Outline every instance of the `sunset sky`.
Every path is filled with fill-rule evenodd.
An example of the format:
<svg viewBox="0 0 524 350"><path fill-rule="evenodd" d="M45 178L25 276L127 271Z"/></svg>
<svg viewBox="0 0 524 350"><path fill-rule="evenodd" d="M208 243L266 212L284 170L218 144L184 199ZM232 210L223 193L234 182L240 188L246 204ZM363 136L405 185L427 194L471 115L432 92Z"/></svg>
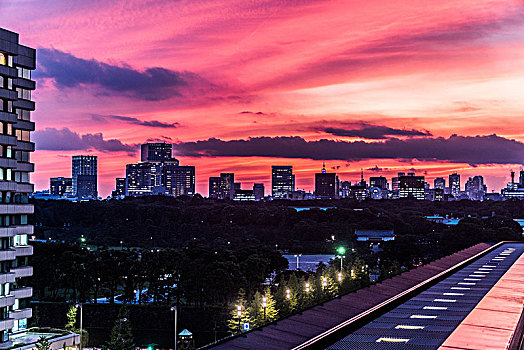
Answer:
<svg viewBox="0 0 524 350"><path fill-rule="evenodd" d="M20 33L20 43L37 48L36 92L32 95L38 107L33 114L37 130L33 136L37 149L32 158L37 167L33 179L37 190L47 189L51 176L71 176L71 155L92 154L99 155L99 193L106 197L114 187L114 178L125 176L125 164L139 161L138 145L149 140L163 140L174 143L174 153L182 165L196 165L197 191L207 196L208 177L231 171L246 189L254 182L266 182L266 194L270 193L270 165L293 165L299 189L313 190L313 173L320 170L323 161L344 180L357 181L362 167L366 177L383 175L389 178L398 172L413 169L432 183L434 177L459 171L463 184L468 176L484 175L489 190L500 190L509 179L509 169L518 171L524 159L524 1L441 0L366 1L270 0L121 0L0 0L0 27Z"/></svg>

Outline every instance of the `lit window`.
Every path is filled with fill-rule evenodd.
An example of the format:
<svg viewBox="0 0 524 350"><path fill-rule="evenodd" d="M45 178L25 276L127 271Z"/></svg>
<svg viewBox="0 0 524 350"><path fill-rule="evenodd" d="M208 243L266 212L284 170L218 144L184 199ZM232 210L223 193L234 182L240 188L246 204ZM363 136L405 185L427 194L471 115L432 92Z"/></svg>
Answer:
<svg viewBox="0 0 524 350"><path fill-rule="evenodd" d="M472 282L460 282L456 284L460 285L476 285L476 283Z"/></svg>
<svg viewBox="0 0 524 350"><path fill-rule="evenodd" d="M397 329L415 330L419 330L424 329L424 326L410 325L398 325L394 328Z"/></svg>
<svg viewBox="0 0 524 350"><path fill-rule="evenodd" d="M496 266L490 265L483 265L482 268L496 268Z"/></svg>
<svg viewBox="0 0 524 350"><path fill-rule="evenodd" d="M7 63L7 62L5 54L1 53L0 54L0 65L6 65Z"/></svg>
<svg viewBox="0 0 524 350"><path fill-rule="evenodd" d="M435 315L411 315L410 318L413 319L435 319L438 317Z"/></svg>
<svg viewBox="0 0 524 350"><path fill-rule="evenodd" d="M465 294L461 293L443 293L443 295L450 296L462 296Z"/></svg>
<svg viewBox="0 0 524 350"><path fill-rule="evenodd" d="M438 298L433 300L435 302L456 302L456 300L454 299L442 299Z"/></svg>
<svg viewBox="0 0 524 350"><path fill-rule="evenodd" d="M481 279L479 278L464 278L465 281L481 281Z"/></svg>
<svg viewBox="0 0 524 350"><path fill-rule="evenodd" d="M468 275L471 277L486 277L486 275L483 275L475 273L473 274Z"/></svg>
<svg viewBox="0 0 524 350"><path fill-rule="evenodd" d="M398 343L406 343L410 340L406 338L394 338L386 337L382 337L378 339L377 338L376 342L381 342Z"/></svg>
<svg viewBox="0 0 524 350"><path fill-rule="evenodd" d="M424 306L423 309L428 310L447 310L447 307L442 307L428 306Z"/></svg>

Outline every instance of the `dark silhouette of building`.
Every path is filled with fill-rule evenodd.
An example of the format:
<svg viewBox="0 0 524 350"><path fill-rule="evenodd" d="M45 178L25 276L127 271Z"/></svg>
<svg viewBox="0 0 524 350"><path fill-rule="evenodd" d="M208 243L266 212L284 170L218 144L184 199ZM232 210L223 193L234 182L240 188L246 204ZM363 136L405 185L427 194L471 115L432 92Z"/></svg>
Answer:
<svg viewBox="0 0 524 350"><path fill-rule="evenodd" d="M72 178L62 177L53 177L55 178L50 178L50 194L53 195L63 197L71 196L73 195L72 184Z"/></svg>
<svg viewBox="0 0 524 350"><path fill-rule="evenodd" d="M172 154L172 145L168 143L163 142L159 143L147 143L141 145L141 162L162 162L173 161Z"/></svg>
<svg viewBox="0 0 524 350"><path fill-rule="evenodd" d="M440 189L444 190L446 186L445 183L445 179L442 177L438 177L434 179L434 189Z"/></svg>
<svg viewBox="0 0 524 350"><path fill-rule="evenodd" d="M292 171L292 166L280 166L272 165L272 198L287 198L291 192L295 191L295 178Z"/></svg>
<svg viewBox="0 0 524 350"><path fill-rule="evenodd" d="M126 178L116 178L115 181L115 190L112 191L112 197L115 198L119 198L126 195Z"/></svg>
<svg viewBox="0 0 524 350"><path fill-rule="evenodd" d="M97 156L87 155L72 156L72 178L73 192L74 196L80 199L85 199L89 198L93 199L97 199L98 195L97 188Z"/></svg>
<svg viewBox="0 0 524 350"><path fill-rule="evenodd" d="M338 178L335 173L327 173L324 165L321 173L315 173L315 199L333 199L338 198Z"/></svg>
<svg viewBox="0 0 524 350"><path fill-rule="evenodd" d="M456 173L454 173L449 175L449 186L450 192L452 196L458 199L460 196L461 187L460 180L460 175Z"/></svg>
<svg viewBox="0 0 524 350"><path fill-rule="evenodd" d="M470 177L465 184L465 191L468 199L473 200L484 200L484 197L487 191L487 188L485 184L482 176L475 176L472 178Z"/></svg>
<svg viewBox="0 0 524 350"><path fill-rule="evenodd" d="M220 199L233 199L234 197L235 186L234 177L234 173L221 173L219 177L209 177L209 198Z"/></svg>
<svg viewBox="0 0 524 350"><path fill-rule="evenodd" d="M380 177L370 177L370 187L375 187L379 188L383 190L387 190L388 188L388 183L386 178L382 176L378 176Z"/></svg>
<svg viewBox="0 0 524 350"><path fill-rule="evenodd" d="M255 200L259 201L265 197L265 187L263 183L255 183L253 186L253 190L255 198Z"/></svg>
<svg viewBox="0 0 524 350"><path fill-rule="evenodd" d="M195 193L195 166L181 166L174 164L163 164L163 178L162 183L165 188L165 193L176 197L181 196L193 196Z"/></svg>
<svg viewBox="0 0 524 350"><path fill-rule="evenodd" d="M399 198L413 198L421 200L425 200L425 183L424 176L415 176L414 173L410 173L410 175L406 176L399 176L398 180L399 182Z"/></svg>

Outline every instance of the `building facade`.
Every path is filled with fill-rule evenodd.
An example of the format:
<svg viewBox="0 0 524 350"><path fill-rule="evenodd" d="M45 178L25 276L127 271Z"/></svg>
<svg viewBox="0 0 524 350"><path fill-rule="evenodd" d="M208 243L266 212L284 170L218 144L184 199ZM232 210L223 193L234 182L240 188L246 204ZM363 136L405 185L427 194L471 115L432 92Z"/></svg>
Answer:
<svg viewBox="0 0 524 350"><path fill-rule="evenodd" d="M416 176L412 173L407 176L399 176L399 198L414 198L420 200L425 200L425 183L424 176Z"/></svg>
<svg viewBox="0 0 524 350"><path fill-rule="evenodd" d="M51 195L53 195L61 197L68 197L73 195L72 184L72 178L60 177L56 177L54 178L50 178L50 186L49 191Z"/></svg>
<svg viewBox="0 0 524 350"><path fill-rule="evenodd" d="M254 183L253 187L254 197L255 195L255 200L259 201L265 197L265 187L263 183Z"/></svg>
<svg viewBox="0 0 524 350"><path fill-rule="evenodd" d="M292 166L277 166L273 165L272 168L272 198L288 198L290 193L295 190L295 178L293 172Z"/></svg>
<svg viewBox="0 0 524 350"><path fill-rule="evenodd" d="M468 199L473 200L478 200L482 201L487 191L487 188L485 184L482 176L474 176L472 179L471 176L465 184L465 191Z"/></svg>
<svg viewBox="0 0 524 350"><path fill-rule="evenodd" d="M28 243L28 236L33 234L33 226L28 224L28 216L34 213L33 205L28 203L28 195L34 191L34 187L30 180L29 174L34 171L34 165L30 161L30 155L34 150L34 143L30 142L30 135L35 126L31 119L31 112L35 110L35 104L31 99L31 93L35 88L35 83L31 78L31 71L36 68L35 50L19 44L18 34L6 30L0 29L0 189L1 193L0 220L0 344L9 347L9 339L12 334L23 331L27 328L27 320L33 315L27 299L33 295L31 287L26 286L21 278L33 276L33 268L28 265L28 257L32 255L33 249Z"/></svg>
<svg viewBox="0 0 524 350"><path fill-rule="evenodd" d="M141 145L141 162L164 162L172 160L172 145L168 143L162 142L160 143L147 143Z"/></svg>
<svg viewBox="0 0 524 350"><path fill-rule="evenodd" d="M446 183L444 178L442 177L438 177L434 179L434 189L440 189L444 190L446 186Z"/></svg>
<svg viewBox="0 0 524 350"><path fill-rule="evenodd" d="M449 175L449 187L450 193L453 197L458 198L460 197L461 184L460 183L460 176L458 173L454 173Z"/></svg>
<svg viewBox="0 0 524 350"><path fill-rule="evenodd" d="M221 173L219 177L209 177L209 198L220 199L233 199L235 190L234 173Z"/></svg>
<svg viewBox="0 0 524 350"><path fill-rule="evenodd" d="M72 175L73 195L80 199L86 199L88 198L97 199L98 195L97 186L97 156L87 155L72 156Z"/></svg>
<svg viewBox="0 0 524 350"><path fill-rule="evenodd" d="M180 196L191 196L195 195L195 166L181 166L171 163L169 164L164 164L162 171L162 183L165 188L165 194L177 197Z"/></svg>
<svg viewBox="0 0 524 350"><path fill-rule="evenodd" d="M315 199L334 199L338 198L338 178L335 173L327 173L324 165L321 173L315 173Z"/></svg>

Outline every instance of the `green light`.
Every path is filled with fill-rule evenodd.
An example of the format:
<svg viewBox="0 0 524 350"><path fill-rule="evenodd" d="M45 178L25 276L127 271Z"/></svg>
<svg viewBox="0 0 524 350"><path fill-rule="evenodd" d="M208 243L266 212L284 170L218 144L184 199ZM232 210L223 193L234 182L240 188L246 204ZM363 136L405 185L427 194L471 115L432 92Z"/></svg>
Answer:
<svg viewBox="0 0 524 350"><path fill-rule="evenodd" d="M153 350L153 346L151 345L149 345L148 348L148 350Z"/></svg>
<svg viewBox="0 0 524 350"><path fill-rule="evenodd" d="M346 251L345 247L340 246L340 248L339 246L336 250L339 255L344 255Z"/></svg>
<svg viewBox="0 0 524 350"><path fill-rule="evenodd" d="M81 242L85 242L86 240L86 238L82 237L81 240Z"/></svg>

